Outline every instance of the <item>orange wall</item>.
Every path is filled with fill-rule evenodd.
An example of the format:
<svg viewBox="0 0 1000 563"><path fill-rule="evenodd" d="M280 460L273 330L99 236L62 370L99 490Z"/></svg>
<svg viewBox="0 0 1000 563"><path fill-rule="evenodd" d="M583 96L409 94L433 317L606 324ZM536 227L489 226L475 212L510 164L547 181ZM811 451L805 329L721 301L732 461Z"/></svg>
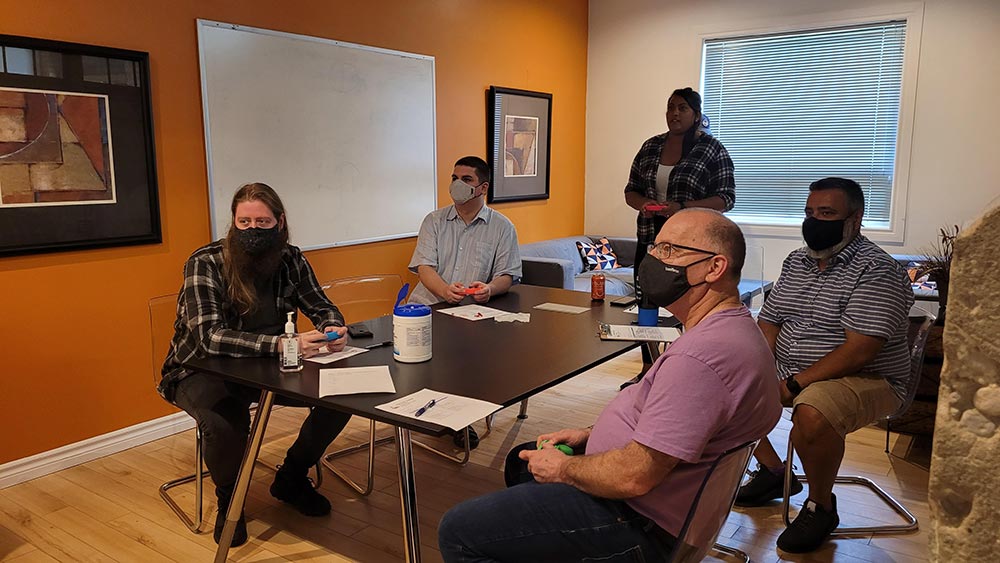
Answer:
<svg viewBox="0 0 1000 563"><path fill-rule="evenodd" d="M147 51L151 61L153 112L164 240L163 244L0 259L0 464L172 413L153 391L147 300L178 290L183 260L197 247L210 241L195 18L205 18L436 56L439 202L448 202L447 183L455 159L466 154L485 155L485 91L491 84L553 93L553 107L550 200L497 205L517 226L522 243L583 232L584 132L588 16L587 0L369 0L365 2L320 0L281 3L269 0L201 1L56 0L5 4L0 33ZM376 272L403 272L414 245L413 239L310 252L309 257L320 279Z"/></svg>

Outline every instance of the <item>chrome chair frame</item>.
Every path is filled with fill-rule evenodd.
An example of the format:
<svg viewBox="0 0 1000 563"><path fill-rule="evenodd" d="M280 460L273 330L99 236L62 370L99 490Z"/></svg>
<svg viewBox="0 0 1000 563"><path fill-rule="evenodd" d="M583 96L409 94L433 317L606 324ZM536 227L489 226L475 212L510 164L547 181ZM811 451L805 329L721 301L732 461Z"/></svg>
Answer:
<svg viewBox="0 0 1000 563"><path fill-rule="evenodd" d="M913 532L918 530L918 520L909 510L871 479L854 475L836 476L834 484L863 486L867 488L900 516L905 523L874 526L837 527L830 535L845 535L866 534L881 535ZM895 412L885 417L887 425L886 452L888 452L888 425L889 421L902 415L912 403L918 386L926 343L931 327L936 319L933 314L923 310L925 316L910 346L911 377L907 389L907 395ZM794 450L792 441L789 437L785 468L785 476L783 486L782 515L786 527L791 524L790 511L790 492ZM794 474L800 481L808 482L805 474Z"/></svg>
<svg viewBox="0 0 1000 563"><path fill-rule="evenodd" d="M195 473L163 483L159 488L159 494L161 498L190 531L197 534L202 532L201 527L203 520L203 479L209 475L209 471L203 469L203 454L201 432L196 427L196 468ZM194 519L189 516L170 495L168 491L172 488L192 482L195 481L195 496Z"/></svg>
<svg viewBox="0 0 1000 563"><path fill-rule="evenodd" d="M375 419L369 419L369 441L342 448L333 452L327 453L321 460L322 465L332 474L340 479L362 496L367 496L372 492L374 485L374 469L375 447L395 442L394 436L387 436L376 439L375 424ZM333 465L333 461L359 452L368 449L368 458L365 485L359 484L344 472ZM469 443L468 428L465 428L465 452L460 456L456 456L419 441L411 439L412 444L439 456L464 466L469 461L471 454ZM484 438L492 432L494 415L490 414L486 419L487 430L480 438Z"/></svg>
<svg viewBox="0 0 1000 563"><path fill-rule="evenodd" d="M372 492L374 485L374 467L375 447L394 442L392 435L377 439L375 429L375 421L369 419L369 441L345 447L335 451L327 453L321 460L323 466L362 496L367 496ZM333 461L359 452L368 449L367 481L362 485L352 479L343 471L333 465ZM457 456L439 449L418 440L412 440L412 444L441 457L462 465L468 464L471 454L469 443L468 429L465 429L465 445L464 452ZM352 281L365 281L393 277L401 284L403 278L394 274L374 274L366 276L357 276L326 281L320 284L333 302L338 303L337 296L329 293L337 282ZM480 435L480 439L484 439L492 432L493 420L493 414L486 418L486 432ZM521 403L520 418L526 418L527 400ZM352 303L349 299L346 303Z"/></svg>

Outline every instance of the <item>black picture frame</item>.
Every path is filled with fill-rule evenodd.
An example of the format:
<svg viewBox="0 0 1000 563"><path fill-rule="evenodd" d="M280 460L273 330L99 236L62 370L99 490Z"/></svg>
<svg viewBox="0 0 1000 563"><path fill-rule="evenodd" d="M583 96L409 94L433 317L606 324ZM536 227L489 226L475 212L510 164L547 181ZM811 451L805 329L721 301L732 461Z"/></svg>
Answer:
<svg viewBox="0 0 1000 563"><path fill-rule="evenodd" d="M0 184L0 257L7 256L162 242L150 88L149 55L144 52L0 34L0 107L17 120L18 110L27 125L38 113L26 99L44 99L47 106L42 112L44 122L41 126L24 125L24 138L17 143L0 143L0 181L7 181L7 193ZM48 134L59 129L44 141L45 151L59 153L59 161L43 163L52 182L37 184L34 166L40 166L22 152L12 160L11 155L32 144L44 135L32 136L39 126ZM80 129L68 124L66 99L95 100L97 110L77 111ZM93 169L69 167L87 161ZM49 171L67 165L65 174ZM92 191L95 181L103 190ZM86 155L71 162L71 155ZM88 175L80 176L77 169L84 169Z"/></svg>
<svg viewBox="0 0 1000 563"><path fill-rule="evenodd" d="M491 203L525 200L549 199L551 138L552 94L518 89L491 86L487 92L487 158L492 170L487 201ZM534 148L525 149L517 146L522 141L530 141L532 127L534 131Z"/></svg>

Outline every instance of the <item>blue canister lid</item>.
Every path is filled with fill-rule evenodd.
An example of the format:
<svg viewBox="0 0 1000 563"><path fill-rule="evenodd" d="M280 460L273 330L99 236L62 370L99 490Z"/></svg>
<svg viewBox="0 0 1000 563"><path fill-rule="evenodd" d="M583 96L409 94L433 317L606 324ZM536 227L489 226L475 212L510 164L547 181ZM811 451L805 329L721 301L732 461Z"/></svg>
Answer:
<svg viewBox="0 0 1000 563"><path fill-rule="evenodd" d="M417 317L429 315L431 314L431 309L428 305L418 304L407 304L394 307L394 315L402 317Z"/></svg>

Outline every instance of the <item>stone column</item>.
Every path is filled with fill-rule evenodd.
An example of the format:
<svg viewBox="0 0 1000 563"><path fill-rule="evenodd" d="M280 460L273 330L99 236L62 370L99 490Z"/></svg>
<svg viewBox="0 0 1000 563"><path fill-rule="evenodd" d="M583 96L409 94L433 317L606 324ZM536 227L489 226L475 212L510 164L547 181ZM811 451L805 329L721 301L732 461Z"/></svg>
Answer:
<svg viewBox="0 0 1000 563"><path fill-rule="evenodd" d="M1000 385L1000 207L994 207L956 240L952 269L947 321L944 333L944 360L935 430L929 488L929 498L932 517L930 525L930 559L941 563L1000 561Z"/></svg>

